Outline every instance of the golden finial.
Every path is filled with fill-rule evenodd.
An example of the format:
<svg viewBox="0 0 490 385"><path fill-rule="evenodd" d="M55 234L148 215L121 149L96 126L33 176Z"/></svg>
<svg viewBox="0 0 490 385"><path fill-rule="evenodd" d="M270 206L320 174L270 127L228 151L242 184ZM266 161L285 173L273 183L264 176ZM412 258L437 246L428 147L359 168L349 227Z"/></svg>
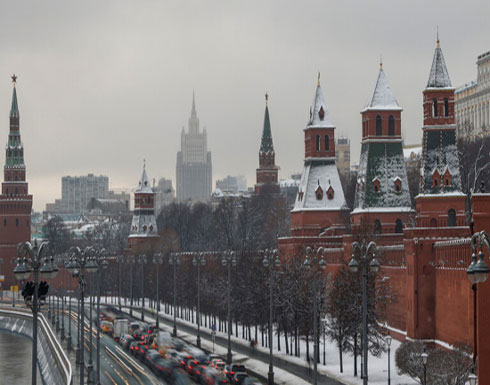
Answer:
<svg viewBox="0 0 490 385"><path fill-rule="evenodd" d="M383 69L382 55L380 53L380 63L379 61L380 70Z"/></svg>
<svg viewBox="0 0 490 385"><path fill-rule="evenodd" d="M437 27L437 32L436 34L437 38L436 42L437 46L438 49L440 47L439 32L438 25Z"/></svg>
<svg viewBox="0 0 490 385"><path fill-rule="evenodd" d="M268 100L269 96L267 92L266 91L265 98L266 102L266 106L268 106Z"/></svg>
<svg viewBox="0 0 490 385"><path fill-rule="evenodd" d="M318 71L317 87L318 86L320 86L320 71Z"/></svg>
<svg viewBox="0 0 490 385"><path fill-rule="evenodd" d="M12 82L15 88L17 77L14 73L11 77L12 81Z"/></svg>

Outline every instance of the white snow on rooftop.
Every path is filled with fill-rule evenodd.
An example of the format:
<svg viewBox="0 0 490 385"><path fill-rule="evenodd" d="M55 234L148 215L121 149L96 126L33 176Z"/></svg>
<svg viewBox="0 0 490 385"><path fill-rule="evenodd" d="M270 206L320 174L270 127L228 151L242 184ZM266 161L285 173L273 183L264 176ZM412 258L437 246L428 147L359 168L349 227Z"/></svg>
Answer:
<svg viewBox="0 0 490 385"><path fill-rule="evenodd" d="M331 122L329 112L323 93L321 89L320 84L318 84L316 89L315 96L313 103L310 109L310 119L308 123L308 127L334 127L333 123ZM323 119L321 118L321 114L320 112L323 108Z"/></svg>
<svg viewBox="0 0 490 385"><path fill-rule="evenodd" d="M329 163L321 162L308 162L304 167L299 190L303 195L302 200L298 194L293 211L300 211L304 209L330 210L335 209L339 210L346 207L346 203L336 164L333 162ZM320 184L325 192L329 185L331 185L334 191L334 195L333 199L328 199L327 193L324 193L322 199L318 200L315 192Z"/></svg>
<svg viewBox="0 0 490 385"><path fill-rule="evenodd" d="M375 85L374 90L372 95L368 101L363 111L371 109L374 110L402 110L397 101L394 95L390 84L383 70L382 66L380 66L378 77Z"/></svg>
<svg viewBox="0 0 490 385"><path fill-rule="evenodd" d="M442 50L438 44L435 51L432 65L427 85L427 88L450 88L452 87L448 72L443 55Z"/></svg>
<svg viewBox="0 0 490 385"><path fill-rule="evenodd" d="M153 190L149 181L149 179L147 175L145 167L144 166L141 178L138 184L137 190L134 192L139 193L153 193Z"/></svg>

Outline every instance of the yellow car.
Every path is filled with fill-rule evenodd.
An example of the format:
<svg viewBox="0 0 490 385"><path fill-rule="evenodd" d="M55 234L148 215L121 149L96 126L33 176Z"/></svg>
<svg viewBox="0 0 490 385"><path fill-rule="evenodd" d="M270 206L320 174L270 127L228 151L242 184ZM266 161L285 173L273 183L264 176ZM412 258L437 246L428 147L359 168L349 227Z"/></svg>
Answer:
<svg viewBox="0 0 490 385"><path fill-rule="evenodd" d="M103 333L112 334L113 332L113 323L109 321L104 320L102 321L101 322L101 330Z"/></svg>

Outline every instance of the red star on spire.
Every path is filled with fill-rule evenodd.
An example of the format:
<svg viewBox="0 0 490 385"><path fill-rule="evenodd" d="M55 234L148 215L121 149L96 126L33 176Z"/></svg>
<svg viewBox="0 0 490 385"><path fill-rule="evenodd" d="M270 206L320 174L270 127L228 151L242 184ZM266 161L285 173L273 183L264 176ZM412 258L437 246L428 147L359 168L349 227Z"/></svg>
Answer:
<svg viewBox="0 0 490 385"><path fill-rule="evenodd" d="M14 73L11 77L13 83L15 84L17 79L17 77Z"/></svg>

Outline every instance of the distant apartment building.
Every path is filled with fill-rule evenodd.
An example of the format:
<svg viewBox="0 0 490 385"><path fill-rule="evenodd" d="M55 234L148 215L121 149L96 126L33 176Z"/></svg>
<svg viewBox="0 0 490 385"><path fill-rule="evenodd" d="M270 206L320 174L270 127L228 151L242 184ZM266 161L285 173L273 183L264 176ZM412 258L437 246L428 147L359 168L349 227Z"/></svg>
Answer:
<svg viewBox="0 0 490 385"><path fill-rule="evenodd" d="M477 61L477 79L466 84L455 91L455 112L457 131L458 136L466 135L473 136L490 135L490 50L478 56Z"/></svg>
<svg viewBox="0 0 490 385"><path fill-rule="evenodd" d="M109 192L109 178L106 176L97 176L93 174L89 174L85 176L66 176L62 177L62 183L61 199L56 199L54 203L48 203L45 210L49 213L59 213L80 214L90 211L90 206L92 199L101 200L106 200L110 199L115 200L129 201L128 196L117 194L113 192Z"/></svg>
<svg viewBox="0 0 490 385"><path fill-rule="evenodd" d="M212 187L212 173L211 152L207 150L207 133L205 128L200 133L199 122L195 106L194 96L191 113L188 124L188 133L183 127L181 134L181 150L177 154L176 176L177 198L180 201L206 201L210 199Z"/></svg>
<svg viewBox="0 0 490 385"><path fill-rule="evenodd" d="M152 188L155 194L155 214L158 215L162 211L163 207L171 203L175 200L175 191L171 179L160 178L156 187Z"/></svg>
<svg viewBox="0 0 490 385"><path fill-rule="evenodd" d="M245 176L228 176L224 178L216 181L216 188L224 192L230 192L235 193L240 192L247 191L247 181Z"/></svg>
<svg viewBox="0 0 490 385"><path fill-rule="evenodd" d="M408 173L413 172L420 169L421 160L422 152L422 146L419 144L415 144L413 145L404 145L403 148L404 157L405 161L405 165Z"/></svg>
<svg viewBox="0 0 490 385"><path fill-rule="evenodd" d="M336 145L336 162L339 173L343 175L348 175L350 172L350 140L346 138L337 138Z"/></svg>

